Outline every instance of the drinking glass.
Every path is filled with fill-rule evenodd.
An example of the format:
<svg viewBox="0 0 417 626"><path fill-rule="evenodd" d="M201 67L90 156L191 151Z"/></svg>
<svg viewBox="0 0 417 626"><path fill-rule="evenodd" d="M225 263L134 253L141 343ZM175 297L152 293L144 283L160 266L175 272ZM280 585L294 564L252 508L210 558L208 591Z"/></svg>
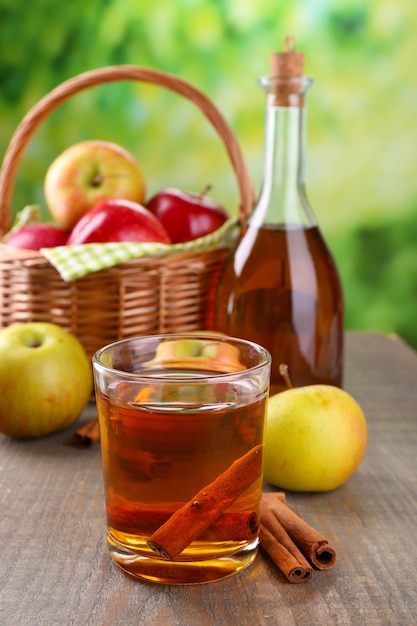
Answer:
<svg viewBox="0 0 417 626"><path fill-rule="evenodd" d="M264 348L250 341L209 333L186 333L138 337L117 342L98 350L93 359L94 377L99 421L107 520L107 540L111 558L126 572L141 579L170 584L188 584L212 581L235 573L246 567L254 560L257 551L262 479L262 460L264 421L270 374L270 355Z"/></svg>

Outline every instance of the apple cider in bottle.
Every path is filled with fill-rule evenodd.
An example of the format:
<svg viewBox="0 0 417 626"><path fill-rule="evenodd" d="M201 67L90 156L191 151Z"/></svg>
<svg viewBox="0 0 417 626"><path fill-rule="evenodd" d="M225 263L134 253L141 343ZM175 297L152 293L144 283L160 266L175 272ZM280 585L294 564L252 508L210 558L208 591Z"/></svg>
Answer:
<svg viewBox="0 0 417 626"><path fill-rule="evenodd" d="M285 363L293 386L321 383L341 386L343 370L343 297L341 283L334 259L323 237L308 200L305 185L305 134L304 125L306 93L313 83L313 79L303 76L303 55L295 52L293 38L287 37L284 46L284 52L271 55L271 76L261 78L260 83L267 95L266 125L264 155L264 178L261 192L254 210L244 227L226 266L219 285L216 307L216 329L225 333L252 340L264 346L272 354L271 395L287 388L280 371L280 364Z"/></svg>

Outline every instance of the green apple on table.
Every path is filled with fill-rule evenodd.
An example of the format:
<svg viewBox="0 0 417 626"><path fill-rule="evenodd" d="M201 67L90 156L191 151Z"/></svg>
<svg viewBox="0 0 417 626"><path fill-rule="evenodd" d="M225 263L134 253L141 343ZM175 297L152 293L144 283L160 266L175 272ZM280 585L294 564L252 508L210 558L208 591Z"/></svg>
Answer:
<svg viewBox="0 0 417 626"><path fill-rule="evenodd" d="M264 454L264 476L266 481L277 487L293 491L306 491L319 492L332 490L340 486L351 477L359 466L365 454L367 443L367 425L365 416L358 402L348 393L342 389L328 385L311 385L306 387L291 388L270 397L268 402Z"/></svg>
<svg viewBox="0 0 417 626"><path fill-rule="evenodd" d="M66 229L71 229L85 213L101 201L116 198L121 198L141 204L144 200L146 187L145 179L141 168L133 156L126 150L120 146L111 142L100 140L87 140L75 144L63 151L50 165L46 173L44 184L45 197L51 213L58 225Z"/></svg>
<svg viewBox="0 0 417 626"><path fill-rule="evenodd" d="M26 322L9 326L0 330L0 433L20 438L34 438L43 436L65 428L76 421L88 402L93 389L92 366L83 346L77 338L57 325L43 322Z"/></svg>

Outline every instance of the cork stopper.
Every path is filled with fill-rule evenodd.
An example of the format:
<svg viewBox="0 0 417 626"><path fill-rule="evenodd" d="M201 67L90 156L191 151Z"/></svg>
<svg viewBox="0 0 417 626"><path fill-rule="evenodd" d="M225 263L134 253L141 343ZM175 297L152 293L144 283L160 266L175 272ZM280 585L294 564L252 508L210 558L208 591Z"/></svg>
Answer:
<svg viewBox="0 0 417 626"><path fill-rule="evenodd" d="M291 106L302 107L304 103L304 99L302 87L304 59L304 54L295 51L295 38L291 35L287 35L284 41L283 52L272 53L270 59L271 75L269 78L269 101L271 105L278 106Z"/></svg>
<svg viewBox="0 0 417 626"><path fill-rule="evenodd" d="M275 78L298 77L303 76L304 54L295 51L295 39L292 34L285 37L283 48L283 52L276 53L272 53L270 61L271 67L271 77Z"/></svg>

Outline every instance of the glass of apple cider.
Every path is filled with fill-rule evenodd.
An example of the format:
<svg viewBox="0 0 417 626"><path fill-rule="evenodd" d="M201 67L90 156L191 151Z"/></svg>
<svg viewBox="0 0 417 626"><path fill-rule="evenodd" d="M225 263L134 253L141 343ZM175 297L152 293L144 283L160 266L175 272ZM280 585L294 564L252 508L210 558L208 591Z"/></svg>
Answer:
<svg viewBox="0 0 417 626"><path fill-rule="evenodd" d="M208 582L236 573L249 565L256 557L262 482L262 457L264 422L270 375L270 355L263 347L251 342L218 334L200 333L183 333L140 337L117 342L100 349L93 358L94 376L99 420L108 531L107 538L111 558L129 574L150 581L173 584L187 584Z"/></svg>

